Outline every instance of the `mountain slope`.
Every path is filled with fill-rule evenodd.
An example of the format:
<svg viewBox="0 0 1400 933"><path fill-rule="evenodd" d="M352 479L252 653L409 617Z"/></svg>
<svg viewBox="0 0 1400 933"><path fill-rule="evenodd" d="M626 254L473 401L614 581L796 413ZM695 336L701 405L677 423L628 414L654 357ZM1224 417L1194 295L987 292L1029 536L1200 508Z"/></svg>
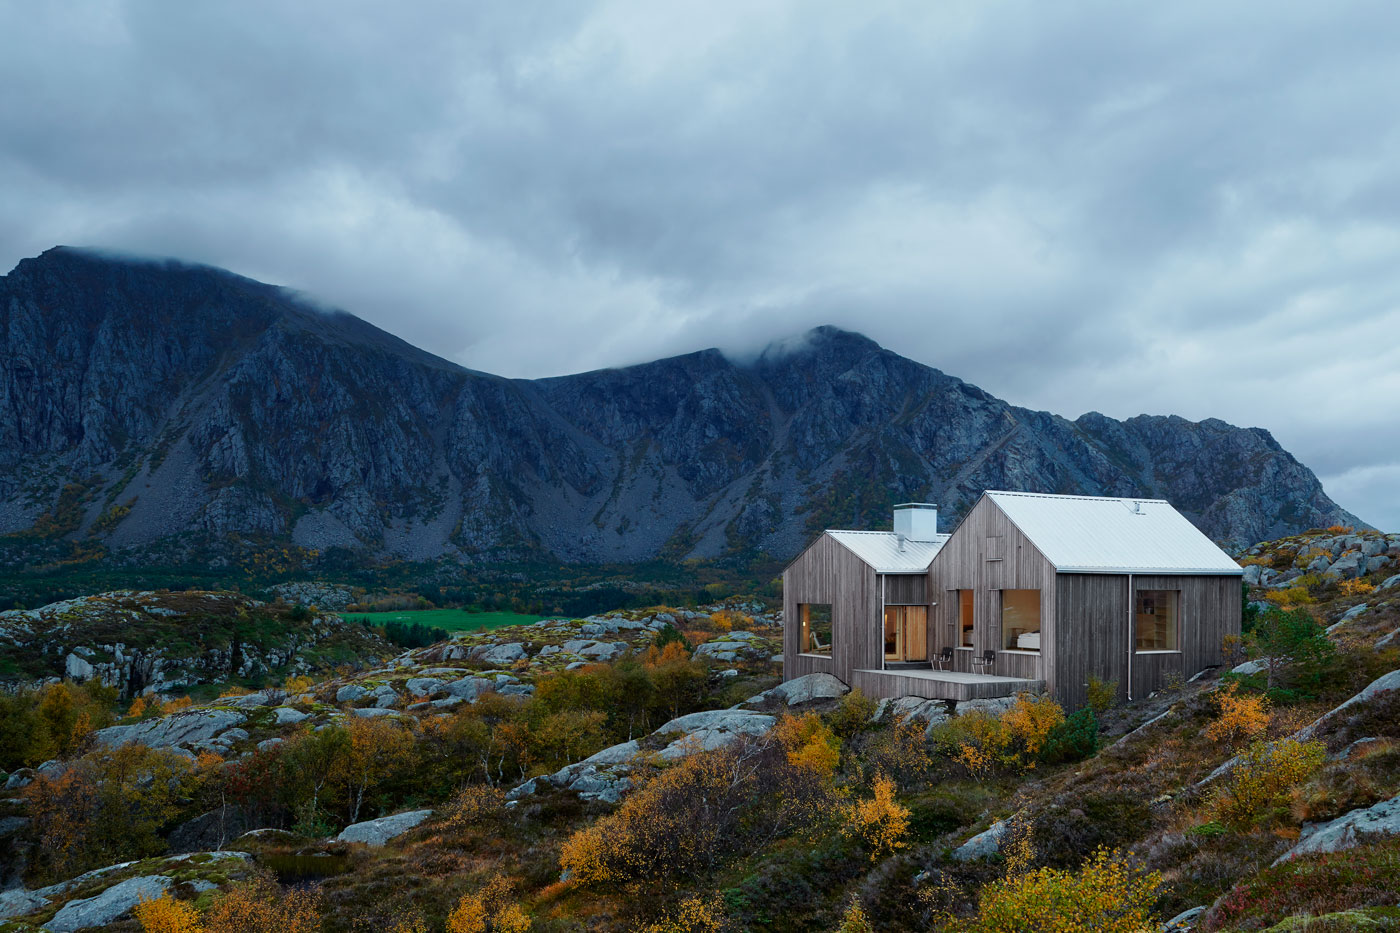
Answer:
<svg viewBox="0 0 1400 933"><path fill-rule="evenodd" d="M893 501L938 500L950 522L986 488L1166 497L1216 539L1246 543L1354 519L1328 499L1314 475L1261 430L1147 415L1121 422L1093 413L1074 421L1010 405L967 383L893 353L858 335L826 327L744 363L710 350L632 367L540 380L511 380L468 370L427 354L346 313L317 311L287 291L214 269L55 248L0 279L0 532L93 539L119 549L173 540L211 543L231 534L325 549L340 546L405 557L485 560L539 556L590 562L794 552L824 525L881 526Z"/></svg>

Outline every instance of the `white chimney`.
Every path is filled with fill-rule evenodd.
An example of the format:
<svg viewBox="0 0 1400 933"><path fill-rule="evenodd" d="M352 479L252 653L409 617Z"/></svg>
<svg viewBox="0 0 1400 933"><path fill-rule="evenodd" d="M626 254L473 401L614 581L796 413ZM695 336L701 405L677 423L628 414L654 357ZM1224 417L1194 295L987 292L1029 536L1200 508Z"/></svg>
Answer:
<svg viewBox="0 0 1400 933"><path fill-rule="evenodd" d="M896 534L915 542L932 542L937 534L937 506L929 503L905 503L895 505L893 514L894 530Z"/></svg>

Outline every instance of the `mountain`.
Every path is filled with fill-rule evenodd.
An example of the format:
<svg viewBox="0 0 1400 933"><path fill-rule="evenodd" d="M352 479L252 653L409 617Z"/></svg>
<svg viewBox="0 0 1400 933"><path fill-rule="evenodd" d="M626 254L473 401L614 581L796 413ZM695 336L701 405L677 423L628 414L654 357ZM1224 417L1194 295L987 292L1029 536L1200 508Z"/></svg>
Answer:
<svg viewBox="0 0 1400 933"><path fill-rule="evenodd" d="M883 527L895 501L936 500L951 524L985 488L1167 497L1216 540L1247 544L1323 525L1360 523L1328 498L1317 478L1262 429L1152 415L1117 421L1093 412L1073 421L1007 404L975 386L886 350L862 336L825 326L743 362L712 349L636 366L540 380L511 380L440 360L346 313L318 310L289 291L208 267L136 260L62 247L23 261L0 282L0 534L91 541L116 550L253 540L420 559L443 556L474 561L546 557L574 563L792 554L823 526Z"/></svg>

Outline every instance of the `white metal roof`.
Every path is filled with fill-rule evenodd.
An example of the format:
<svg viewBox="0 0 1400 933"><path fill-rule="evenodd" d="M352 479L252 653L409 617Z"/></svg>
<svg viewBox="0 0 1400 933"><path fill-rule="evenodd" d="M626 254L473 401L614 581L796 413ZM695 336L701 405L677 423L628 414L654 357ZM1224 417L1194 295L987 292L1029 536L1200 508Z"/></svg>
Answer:
<svg viewBox="0 0 1400 933"><path fill-rule="evenodd" d="M950 536L945 534L936 535L934 541L916 541L905 538L902 551L899 545L899 537L894 532L874 531L828 530L829 534L879 573L920 573L926 571L935 556Z"/></svg>
<svg viewBox="0 0 1400 933"><path fill-rule="evenodd" d="M1060 572L1115 572L1193 574L1242 574L1242 568L1165 500L1056 495L998 491L987 491L988 495Z"/></svg>

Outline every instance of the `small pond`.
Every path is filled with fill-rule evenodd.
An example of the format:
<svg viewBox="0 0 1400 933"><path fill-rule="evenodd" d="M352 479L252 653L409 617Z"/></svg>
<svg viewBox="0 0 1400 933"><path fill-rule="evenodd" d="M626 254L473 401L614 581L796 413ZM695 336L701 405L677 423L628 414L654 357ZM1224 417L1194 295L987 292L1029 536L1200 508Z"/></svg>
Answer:
<svg viewBox="0 0 1400 933"><path fill-rule="evenodd" d="M258 862L275 873L279 882L283 884L294 884L300 882L316 881L344 873L350 869L349 856L321 853L315 854L284 854L266 855L259 858Z"/></svg>

